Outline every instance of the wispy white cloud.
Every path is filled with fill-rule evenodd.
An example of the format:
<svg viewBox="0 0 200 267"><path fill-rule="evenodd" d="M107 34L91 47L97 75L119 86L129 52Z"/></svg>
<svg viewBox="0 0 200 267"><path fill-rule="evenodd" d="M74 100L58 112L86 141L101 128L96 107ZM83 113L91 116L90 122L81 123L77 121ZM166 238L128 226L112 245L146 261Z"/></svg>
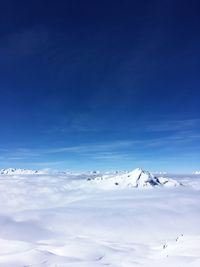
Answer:
<svg viewBox="0 0 200 267"><path fill-rule="evenodd" d="M134 159L132 155L129 154L122 151L98 151L95 153L84 153L84 157L85 155L86 157L98 160L116 160L114 161L123 160L132 160Z"/></svg>
<svg viewBox="0 0 200 267"><path fill-rule="evenodd" d="M47 155L63 153L71 154L72 153L76 154L77 153L81 154L94 153L100 153L105 156L112 153L113 154L120 151L124 151L134 149L144 148L148 148L161 147L176 144L188 143L200 140L200 134L189 131L184 131L186 132L181 132L165 136L166 137L159 137L148 139L140 140L142 139L128 140L118 140L109 142L95 143L82 144L74 146L67 146L50 148L42 149L20 148L13 150L6 150L5 155L10 158L35 158Z"/></svg>
<svg viewBox="0 0 200 267"><path fill-rule="evenodd" d="M69 163L69 162L65 160L60 160L62 161L46 161L36 162L32 162L33 165L41 167L44 166L44 167L47 166L53 166L51 165L56 166L58 166L62 164L66 164Z"/></svg>
<svg viewBox="0 0 200 267"><path fill-rule="evenodd" d="M89 152L106 151L117 150L115 149L125 148L129 147L135 144L137 144L141 142L140 140L119 140L117 141L108 142L102 143L82 144L83 145L74 146L62 147L45 150L45 153L53 153L72 152L76 152L80 153Z"/></svg>
<svg viewBox="0 0 200 267"><path fill-rule="evenodd" d="M151 157L158 158L159 163L164 158L170 155L171 160L176 152L178 159L183 154L192 152L193 154L200 149L200 134L194 130L184 130L171 133L167 133L163 136L158 134L150 136L152 137L143 139L141 138L129 140L119 140L95 143L85 143L73 146L66 146L42 148L35 148L21 147L14 149L1 149L0 154L1 164L18 162L25 166L31 163L37 166L49 166L54 165L56 166L69 164L76 162L80 159L84 161L90 160L106 161L113 161L119 162L120 160L126 162L135 161L135 162L148 160L149 161ZM185 125L196 125L198 120L193 121Z"/></svg>
<svg viewBox="0 0 200 267"><path fill-rule="evenodd" d="M156 123L152 123L152 124L147 126L146 129L147 131L154 132L164 132L179 131L183 131L195 129L195 128L200 127L200 119L186 119L184 120L174 120L166 121L166 120L162 122L163 121L160 121Z"/></svg>
<svg viewBox="0 0 200 267"><path fill-rule="evenodd" d="M9 151L9 156L12 157L38 157L40 155L40 151L39 151L35 149L25 148L18 148L13 151Z"/></svg>

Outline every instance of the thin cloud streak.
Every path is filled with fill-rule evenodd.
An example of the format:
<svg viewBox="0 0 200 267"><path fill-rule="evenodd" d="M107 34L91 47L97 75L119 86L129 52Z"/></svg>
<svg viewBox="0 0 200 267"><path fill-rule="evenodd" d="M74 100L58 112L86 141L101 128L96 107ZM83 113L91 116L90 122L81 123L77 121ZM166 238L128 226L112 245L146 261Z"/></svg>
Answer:
<svg viewBox="0 0 200 267"><path fill-rule="evenodd" d="M133 166L135 163L135 167L140 166L149 166L151 161L155 165L161 165L162 168L171 164L177 160L179 163L192 155L196 155L195 158L199 156L198 152L200 149L200 137L199 132L191 131L182 131L171 134L167 134L164 138L160 136L142 140L143 139L125 140L117 140L109 142L105 142L82 144L74 146L68 146L36 149L32 148L25 148L21 147L11 150L6 148L0 151L0 156L2 168L6 165L9 166L17 166L21 167L28 166L32 166L35 168L45 166L49 167L54 166L61 169L66 167L70 168L74 168L74 166L80 166L84 169L89 163L91 166L109 166L109 168L122 163L126 166Z"/></svg>
<svg viewBox="0 0 200 267"><path fill-rule="evenodd" d="M118 141L111 142L105 143L85 144L77 146L67 147L63 147L47 150L46 149L45 153L54 153L71 152L77 152L81 153L89 151L92 152L102 151L119 149L122 148L126 148L135 144L138 144L142 141L138 140L120 140Z"/></svg>
<svg viewBox="0 0 200 267"><path fill-rule="evenodd" d="M155 124L149 125L146 129L147 131L154 132L164 132L179 131L183 131L195 129L200 127L200 119L188 119L186 120L174 120L162 122L158 122L157 124L153 123Z"/></svg>
<svg viewBox="0 0 200 267"><path fill-rule="evenodd" d="M18 148L13 151L7 150L6 149L6 153L0 153L10 158L35 158L47 155L64 153L71 154L75 154L80 153L78 154L97 153L112 153L122 151L130 151L131 149L144 148L156 148L160 147L160 148L175 144L178 145L189 143L200 140L200 134L190 131L182 132L167 136L141 140L117 140L113 142L98 143L88 144L83 144L75 146L67 146L54 148L40 149Z"/></svg>

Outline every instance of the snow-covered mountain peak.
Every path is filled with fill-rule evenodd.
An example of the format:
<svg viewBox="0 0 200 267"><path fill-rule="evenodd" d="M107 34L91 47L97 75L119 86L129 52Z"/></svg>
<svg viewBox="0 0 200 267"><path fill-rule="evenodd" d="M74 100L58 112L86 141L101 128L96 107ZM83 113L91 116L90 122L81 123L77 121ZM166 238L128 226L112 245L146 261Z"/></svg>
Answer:
<svg viewBox="0 0 200 267"><path fill-rule="evenodd" d="M108 175L104 176L100 176L93 179L89 179L92 184L97 184L101 187L108 188L108 189L116 186L123 188L129 187L140 188L145 188L159 186L171 186L171 187L180 185L180 183L175 180L168 178L158 178L151 173L140 168L138 168L126 173L109 176Z"/></svg>
<svg viewBox="0 0 200 267"><path fill-rule="evenodd" d="M123 180L127 180L129 181L131 186L138 187L146 187L160 185L160 183L158 179L152 174L151 173L140 168L138 168L134 170L123 175Z"/></svg>
<svg viewBox="0 0 200 267"><path fill-rule="evenodd" d="M133 170L128 172L129 175L138 175L142 173L146 173L145 172L144 170L140 168L137 168Z"/></svg>
<svg viewBox="0 0 200 267"><path fill-rule="evenodd" d="M137 168L127 173L128 176L135 176L133 177L138 176L145 176L149 178L153 178L155 176L148 171L144 170L140 168Z"/></svg>

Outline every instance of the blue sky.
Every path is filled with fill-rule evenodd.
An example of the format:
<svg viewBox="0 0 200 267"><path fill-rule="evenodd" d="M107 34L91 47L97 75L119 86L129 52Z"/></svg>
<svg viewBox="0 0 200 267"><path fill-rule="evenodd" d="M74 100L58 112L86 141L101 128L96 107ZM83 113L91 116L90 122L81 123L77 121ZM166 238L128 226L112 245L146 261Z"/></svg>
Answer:
<svg viewBox="0 0 200 267"><path fill-rule="evenodd" d="M0 30L0 90L1 94L0 117L0 168L8 167L68 169L130 169L136 167L142 167L150 170L183 171L191 171L199 169L200 147L200 78L199 74L200 64L200 25L198 1L121 1L75 1L7 1L2 4Z"/></svg>

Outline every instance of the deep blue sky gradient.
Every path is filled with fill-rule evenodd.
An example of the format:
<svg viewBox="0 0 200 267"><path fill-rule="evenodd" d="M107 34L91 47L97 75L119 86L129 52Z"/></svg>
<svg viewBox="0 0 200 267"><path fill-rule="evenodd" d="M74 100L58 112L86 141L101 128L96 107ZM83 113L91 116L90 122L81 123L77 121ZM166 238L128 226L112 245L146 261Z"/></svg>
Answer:
<svg viewBox="0 0 200 267"><path fill-rule="evenodd" d="M0 168L9 167L75 169L130 169L138 166L153 170L182 171L190 171L200 168L200 49L200 1L155 0L141 1L101 1L78 0L68 1L7 1L1 2L0 15L0 90L1 95L0 112Z"/></svg>

